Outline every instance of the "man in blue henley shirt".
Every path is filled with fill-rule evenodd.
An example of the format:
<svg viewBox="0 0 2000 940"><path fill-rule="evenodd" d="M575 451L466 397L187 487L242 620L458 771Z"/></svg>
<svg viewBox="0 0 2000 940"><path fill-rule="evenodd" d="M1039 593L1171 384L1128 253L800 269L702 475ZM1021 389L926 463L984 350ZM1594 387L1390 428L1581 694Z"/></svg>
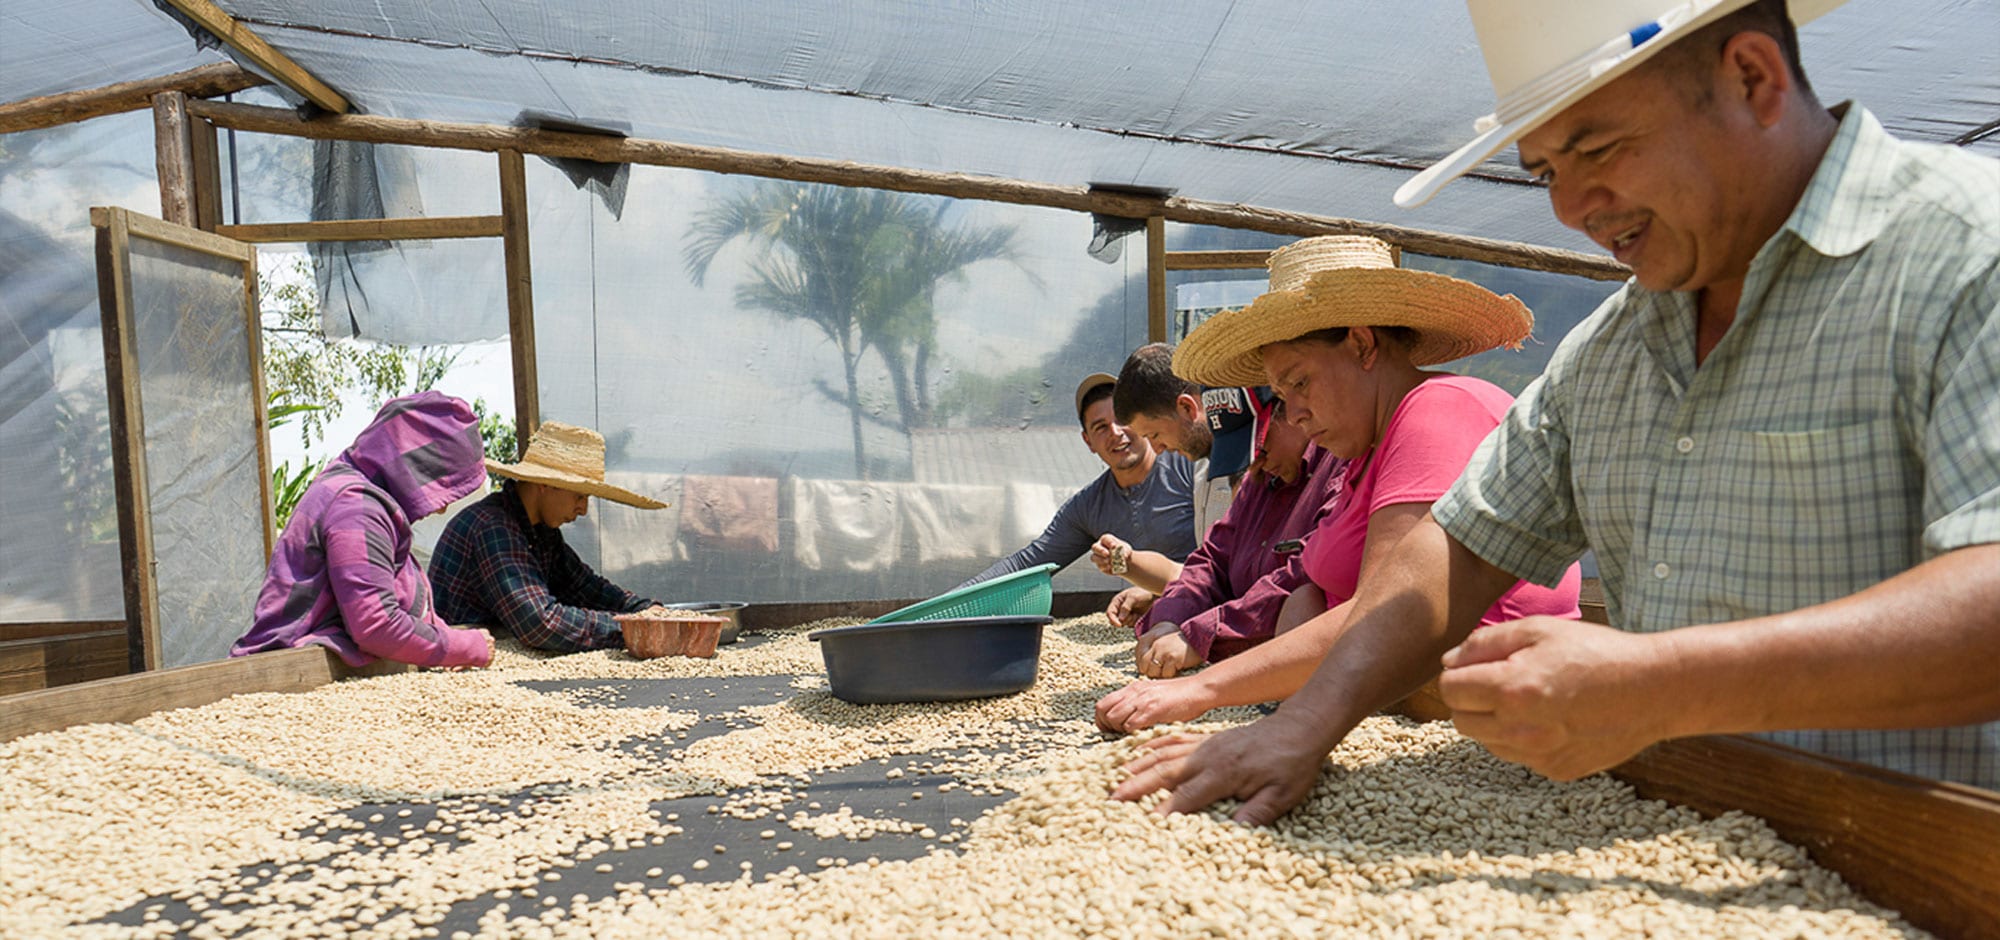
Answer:
<svg viewBox="0 0 2000 940"><path fill-rule="evenodd" d="M971 584L1046 563L1066 566L1085 555L1102 534L1113 534L1131 544L1136 551L1156 551L1181 562L1196 546L1192 497L1193 465L1175 453L1159 453L1114 420L1111 398L1116 378L1101 372L1084 378L1075 395L1084 442L1108 469L1062 505L1042 534L1029 544L964 583Z"/></svg>

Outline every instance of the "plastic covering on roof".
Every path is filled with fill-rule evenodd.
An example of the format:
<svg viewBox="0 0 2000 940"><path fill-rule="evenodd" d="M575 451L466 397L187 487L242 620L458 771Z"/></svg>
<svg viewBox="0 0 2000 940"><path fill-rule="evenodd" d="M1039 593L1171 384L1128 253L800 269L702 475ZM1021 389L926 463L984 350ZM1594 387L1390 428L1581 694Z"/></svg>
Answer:
<svg viewBox="0 0 2000 940"><path fill-rule="evenodd" d="M883 238L1002 236L997 250L937 265L913 284L882 277L858 287L903 299L844 320L798 304L789 288L812 278L788 245L824 240L810 226L769 242L740 229L709 255L699 246L759 200L827 198L827 188L646 166L590 193L546 162L529 161L528 189L542 415L603 429L617 481L676 503L653 514L604 505L568 531L585 558L633 588L668 599L822 600L919 596L945 589L1037 534L1061 500L1098 470L1075 434L1067 391L1084 372L1110 370L1146 336L1143 233L1119 255L1090 255L1091 219L1059 210L858 191L846 195L894 217ZM1105 183L1170 189L1183 196L1570 247L1589 247L1554 223L1541 191L1520 181L1510 153L1416 212L1395 210L1389 196L1412 170L1452 150L1493 102L1461 3L1028 3L930 4L728 2L675 4L224 0L223 7L371 114L460 122L562 124L702 145L1074 185ZM0 137L0 471L0 530L0 622L111 619L122 611L88 205L157 206L148 113ZM1855 0L1804 29L1807 69L1825 100L1860 99L1901 136L1939 142L1970 139L2000 115L2000 0ZM498 168L491 154L329 144L252 134L226 135L225 218L231 222L496 213ZM452 342L499 335L506 326L496 239L274 248L264 271L310 266L331 333L408 342ZM0 102L145 78L216 60L146 0L0 4ZM1410 255L1407 262L1520 294L1539 316L1525 353L1491 353L1454 365L1518 392L1553 344L1614 285ZM1229 302L1262 272L1169 272L1177 325ZM1283 237L1169 224L1170 249L1272 247ZM904 274L905 251L855 267L871 275ZM1085 563L1064 574L1064 588L1109 586ZM1067 446L1067 459L1013 460ZM2000 136L1967 145L2000 156ZM278 101L264 88L237 100Z"/></svg>
<svg viewBox="0 0 2000 940"><path fill-rule="evenodd" d="M82 0L45 5L14 1L0 4L0 103L154 77L229 60L221 51L199 49L187 33L167 16L141 0Z"/></svg>
<svg viewBox="0 0 2000 940"><path fill-rule="evenodd" d="M549 120L680 142L1075 185L1097 182L1164 188L1186 196L1571 247L1586 247L1552 221L1535 189L1514 183L1460 184L1420 211L1398 212L1387 196L1408 172L1451 151L1493 100L1462 5L1244 0L1230 4L1000 0L975 5L737 0L725 3L636 4L598 0L551 5L525 0L460 0L394 5L365 0L224 0L222 7L370 114L502 124ZM2000 118L2000 4L1989 0L1855 0L1803 29L1807 69L1828 102L1856 96L1903 136L1935 141L1959 140ZM49 36L42 41L6 40L15 57L0 82L0 101L46 89L42 73L74 77L98 62L105 80L142 77L158 69L127 68L67 23L146 19L174 29L140 0L81 0L9 9L0 14L0 34ZM1509 151L1484 169L1519 179ZM2000 140L1990 136L1970 146L2000 155Z"/></svg>

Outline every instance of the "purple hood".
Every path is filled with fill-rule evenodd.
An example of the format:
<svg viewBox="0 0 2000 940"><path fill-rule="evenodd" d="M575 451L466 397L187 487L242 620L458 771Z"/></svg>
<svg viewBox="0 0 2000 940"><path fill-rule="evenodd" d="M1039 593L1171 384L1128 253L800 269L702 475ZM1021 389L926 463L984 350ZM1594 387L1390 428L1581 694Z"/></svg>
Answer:
<svg viewBox="0 0 2000 940"><path fill-rule="evenodd" d="M432 390L390 400L335 462L350 465L395 501L409 520L420 519L473 492L485 482L484 453L474 411L463 401Z"/></svg>
<svg viewBox="0 0 2000 940"><path fill-rule="evenodd" d="M278 541L254 611L252 628L234 645L232 655L311 644L326 646L356 667L380 658L426 666L486 665L488 638L480 631L455 629L443 623L433 609L431 588L412 554L412 523L477 490L486 478L476 416L466 402L435 392L424 392L388 401L350 447L328 463L301 498Z"/></svg>

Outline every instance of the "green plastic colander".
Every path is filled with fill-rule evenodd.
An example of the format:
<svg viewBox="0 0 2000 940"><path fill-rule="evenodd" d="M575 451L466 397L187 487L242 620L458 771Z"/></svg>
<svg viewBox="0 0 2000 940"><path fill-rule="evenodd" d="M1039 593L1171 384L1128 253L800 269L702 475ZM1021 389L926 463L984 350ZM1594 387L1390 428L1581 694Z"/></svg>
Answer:
<svg viewBox="0 0 2000 940"><path fill-rule="evenodd" d="M1048 563L956 589L928 600L907 606L876 618L872 623L886 623L980 617L1015 616L1048 616L1053 600L1052 577L1057 565Z"/></svg>

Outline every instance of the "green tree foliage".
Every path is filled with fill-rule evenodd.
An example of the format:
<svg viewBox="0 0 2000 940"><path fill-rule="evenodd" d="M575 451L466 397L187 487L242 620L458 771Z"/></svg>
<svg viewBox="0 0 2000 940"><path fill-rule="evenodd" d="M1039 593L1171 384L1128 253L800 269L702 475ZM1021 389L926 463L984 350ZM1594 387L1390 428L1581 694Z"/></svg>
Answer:
<svg viewBox="0 0 2000 940"><path fill-rule="evenodd" d="M516 463L520 456L519 443L515 423L511 416L491 411L482 397L474 399L472 406L478 418L478 426L484 445L485 455L495 461L505 463ZM493 482L497 487L497 479Z"/></svg>
<svg viewBox="0 0 2000 940"><path fill-rule="evenodd" d="M1052 417L1061 417L1069 400L1067 392L1057 390L1049 372L1038 366L1028 366L998 375L966 369L957 370L937 395L936 415L941 419L954 419L969 427L988 428L1016 427L1023 429L1035 424L1056 424Z"/></svg>
<svg viewBox="0 0 2000 940"><path fill-rule="evenodd" d="M260 282L265 384L275 401L315 407L297 413L301 444L309 448L322 441L327 426L341 415L351 393L359 393L371 410L391 398L435 387L461 355L458 347L429 345L413 347L326 338L321 329L311 261L300 255Z"/></svg>
<svg viewBox="0 0 2000 940"><path fill-rule="evenodd" d="M813 325L840 352L845 391L822 390L849 410L857 475L868 476L861 425L866 411L858 369L865 355L873 350L889 373L901 430L931 427L937 416L929 372L936 352L935 290L942 284L963 280L965 268L983 260L1014 258L1014 227L977 228L948 222L949 200L879 190L762 180L724 196L696 216L685 252L687 270L698 285L721 250L740 238L752 248L751 278L736 288L737 304Z"/></svg>
<svg viewBox="0 0 2000 940"><path fill-rule="evenodd" d="M282 530L295 510L305 491L324 465L324 461L303 460L299 466L293 467L288 460L272 468L272 508L275 527ZM292 402L288 400L290 390L274 389L268 392L266 418L268 429L275 429L291 422L293 418L323 410L323 405Z"/></svg>
<svg viewBox="0 0 2000 940"><path fill-rule="evenodd" d="M367 401L370 412L389 399L435 387L458 361L461 347L431 345L408 347L351 340L330 340L321 332L311 260L299 255L260 281L264 377L268 396L267 419L269 431L288 425L298 426L301 443L309 450L323 442L326 429L353 396ZM286 460L272 470L273 507L276 526L282 528L326 460L306 460L296 467ZM483 399L472 402L488 456L513 461L517 445L511 416L490 411Z"/></svg>

